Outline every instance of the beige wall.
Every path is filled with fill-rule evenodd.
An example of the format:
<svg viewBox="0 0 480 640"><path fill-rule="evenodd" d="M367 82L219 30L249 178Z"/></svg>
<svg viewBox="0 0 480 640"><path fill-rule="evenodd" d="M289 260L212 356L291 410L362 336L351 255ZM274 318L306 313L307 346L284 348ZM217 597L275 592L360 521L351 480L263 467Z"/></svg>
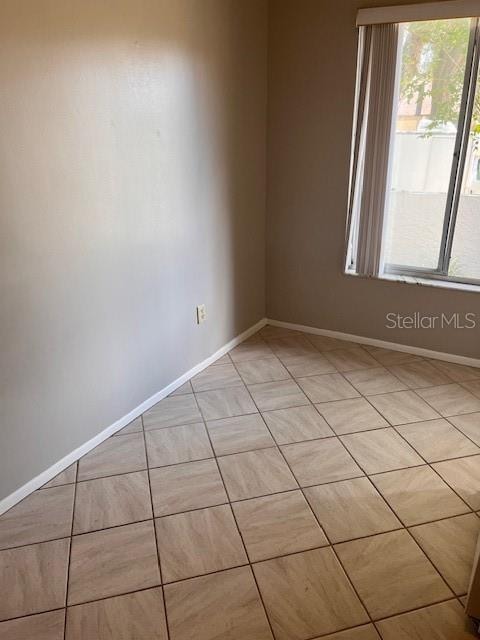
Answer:
<svg viewBox="0 0 480 640"><path fill-rule="evenodd" d="M0 94L0 256L1 303L0 499L92 437L264 316L266 45L266 1L255 0L2 0L0 7ZM200 327L195 324L195 304L206 303L209 320Z"/></svg>
<svg viewBox="0 0 480 640"><path fill-rule="evenodd" d="M269 19L268 174L267 227L267 314L271 318L480 358L480 326L475 331L446 329L442 331L413 330L393 331L385 327L385 315L390 312L431 314L476 312L480 323L480 294L348 277L342 274L350 147L354 93L357 36L355 25L356 12L359 7L402 3L394 0L271 0Z"/></svg>

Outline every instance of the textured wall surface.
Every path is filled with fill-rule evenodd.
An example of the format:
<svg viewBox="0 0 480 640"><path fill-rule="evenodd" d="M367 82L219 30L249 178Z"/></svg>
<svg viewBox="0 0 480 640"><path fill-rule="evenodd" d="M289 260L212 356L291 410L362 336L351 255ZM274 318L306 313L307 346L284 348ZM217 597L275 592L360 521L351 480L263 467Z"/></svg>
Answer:
<svg viewBox="0 0 480 640"><path fill-rule="evenodd" d="M0 326L0 498L7 495L102 430L264 316L266 76L267 4L262 0L8 0L0 4L0 92L0 257L1 307ZM198 327L195 322L195 305L206 303L208 322Z"/></svg>

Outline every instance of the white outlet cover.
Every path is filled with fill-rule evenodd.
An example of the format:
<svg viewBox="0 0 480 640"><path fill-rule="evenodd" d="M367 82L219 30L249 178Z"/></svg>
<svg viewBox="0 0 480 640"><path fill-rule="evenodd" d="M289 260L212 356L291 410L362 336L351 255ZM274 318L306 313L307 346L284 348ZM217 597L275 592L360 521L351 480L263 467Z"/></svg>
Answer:
<svg viewBox="0 0 480 640"><path fill-rule="evenodd" d="M206 306L203 304L197 306L197 322L198 324L203 323L206 319Z"/></svg>

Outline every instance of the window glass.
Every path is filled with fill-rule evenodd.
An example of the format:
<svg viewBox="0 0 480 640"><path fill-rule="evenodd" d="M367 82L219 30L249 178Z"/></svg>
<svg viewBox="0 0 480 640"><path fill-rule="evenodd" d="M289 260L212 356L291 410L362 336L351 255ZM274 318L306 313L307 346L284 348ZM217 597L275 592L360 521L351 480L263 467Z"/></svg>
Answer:
<svg viewBox="0 0 480 640"><path fill-rule="evenodd" d="M438 266L440 248L461 103L470 31L470 19L455 19L423 22L406 23L401 28L397 76L397 97L394 118L394 128L390 166L390 180L386 203L386 224L384 250L384 260L387 265L394 265L433 270ZM465 201L463 214L466 228L473 224L470 204ZM458 233L458 253L465 242ZM471 172L476 158L471 156ZM477 248L479 235L477 219ZM480 261L474 267L480 270Z"/></svg>
<svg viewBox="0 0 480 640"><path fill-rule="evenodd" d="M480 279L480 72L477 80L474 104L461 191L459 203L449 270L449 275L455 277Z"/></svg>

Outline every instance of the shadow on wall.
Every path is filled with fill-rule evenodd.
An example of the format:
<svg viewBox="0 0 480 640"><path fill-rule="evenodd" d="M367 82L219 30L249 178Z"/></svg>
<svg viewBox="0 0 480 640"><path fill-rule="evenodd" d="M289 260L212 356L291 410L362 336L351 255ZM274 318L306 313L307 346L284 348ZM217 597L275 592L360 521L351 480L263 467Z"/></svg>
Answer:
<svg viewBox="0 0 480 640"><path fill-rule="evenodd" d="M2 428L0 432L0 499L108 426L264 315L266 40L266 2L222 0L102 0L26 0L21 3L5 0L0 6L0 35L3 45L0 72L4 98L0 110L0 173L2 315L0 320ZM208 321L198 328L195 323L195 305L206 303Z"/></svg>

